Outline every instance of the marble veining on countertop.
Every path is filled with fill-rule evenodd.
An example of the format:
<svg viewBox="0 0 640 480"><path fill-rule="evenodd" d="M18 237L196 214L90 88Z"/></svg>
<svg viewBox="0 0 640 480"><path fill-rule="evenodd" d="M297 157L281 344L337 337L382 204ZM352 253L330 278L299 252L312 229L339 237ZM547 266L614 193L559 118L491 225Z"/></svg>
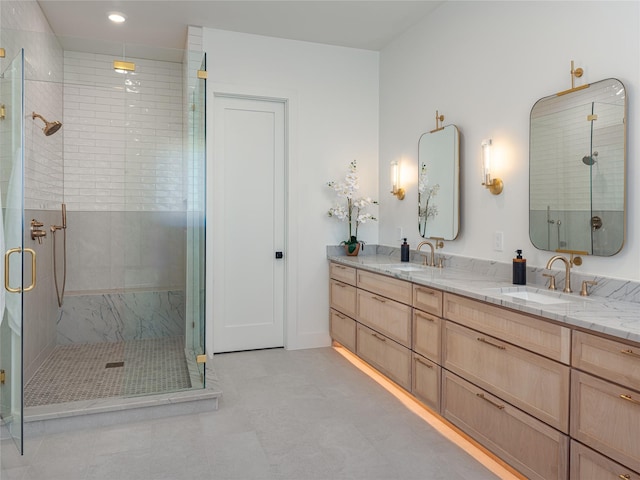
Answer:
<svg viewBox="0 0 640 480"><path fill-rule="evenodd" d="M541 274L545 269L528 268L527 278L541 283L528 283L526 287L511 284L511 264L458 257L446 256L445 268L428 267L421 264L421 257L412 252L411 263L399 262L399 249L381 246L367 246L367 252L356 257L344 256L344 250L333 247L327 247L327 259L349 266L391 276L403 280L453 293L574 326L640 343L640 302L618 299L621 291L631 293L625 297L636 301L637 284L597 276L599 291L585 298L579 295L582 276L572 274L572 294L564 294L561 290L564 284L564 270L557 272L557 291L549 291L543 283ZM511 295L527 295L543 302L517 298ZM593 275L583 279L594 279Z"/></svg>

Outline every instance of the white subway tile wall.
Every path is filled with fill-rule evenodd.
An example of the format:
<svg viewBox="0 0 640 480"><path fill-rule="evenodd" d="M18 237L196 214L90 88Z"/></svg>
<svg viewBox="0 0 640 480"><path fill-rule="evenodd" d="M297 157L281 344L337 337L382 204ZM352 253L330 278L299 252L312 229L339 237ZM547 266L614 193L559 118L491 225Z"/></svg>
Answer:
<svg viewBox="0 0 640 480"><path fill-rule="evenodd" d="M113 71L114 56L66 51L64 55L65 80L64 91L64 120L65 126L64 157L65 201L69 210L84 211L185 211L185 202L183 183L183 97L182 64L178 63L126 58L136 64L136 71L124 74Z"/></svg>

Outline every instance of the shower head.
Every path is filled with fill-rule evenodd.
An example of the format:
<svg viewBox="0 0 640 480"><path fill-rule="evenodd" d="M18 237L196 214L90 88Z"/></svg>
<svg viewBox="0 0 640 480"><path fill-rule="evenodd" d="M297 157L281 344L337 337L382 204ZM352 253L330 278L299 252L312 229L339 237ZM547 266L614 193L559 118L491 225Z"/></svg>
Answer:
<svg viewBox="0 0 640 480"><path fill-rule="evenodd" d="M597 162L596 158L598 155L598 151L594 151L592 156L585 156L582 158L582 162L586 165L588 166L592 166Z"/></svg>
<svg viewBox="0 0 640 480"><path fill-rule="evenodd" d="M40 115L32 111L32 119L39 118L45 123L45 125L42 130L46 136L52 135L58 131L62 126L62 124L60 121L56 121L50 122Z"/></svg>

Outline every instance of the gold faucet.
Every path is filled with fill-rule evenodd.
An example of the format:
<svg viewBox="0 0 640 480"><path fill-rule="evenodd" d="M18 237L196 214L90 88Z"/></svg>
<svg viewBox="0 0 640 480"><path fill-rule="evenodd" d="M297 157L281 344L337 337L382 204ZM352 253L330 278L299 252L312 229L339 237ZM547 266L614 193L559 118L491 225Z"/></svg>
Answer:
<svg viewBox="0 0 640 480"><path fill-rule="evenodd" d="M430 256L430 262L427 262L427 256L423 254L424 260L424 265L429 266L435 266L435 253L433 244L427 241L423 241L417 245L417 251L419 252L422 246L427 245L429 246L431 251Z"/></svg>
<svg viewBox="0 0 640 480"><path fill-rule="evenodd" d="M570 260L567 260L565 256L560 255L556 255L550 258L546 265L546 269L550 270L553 263L557 260L561 260L565 265L565 283L563 291L565 293L572 293L570 282L570 270L573 265L581 265L582 261L581 257L577 256L574 259L574 253L570 251ZM555 282L550 282L549 288L552 289L552 284L555 288Z"/></svg>

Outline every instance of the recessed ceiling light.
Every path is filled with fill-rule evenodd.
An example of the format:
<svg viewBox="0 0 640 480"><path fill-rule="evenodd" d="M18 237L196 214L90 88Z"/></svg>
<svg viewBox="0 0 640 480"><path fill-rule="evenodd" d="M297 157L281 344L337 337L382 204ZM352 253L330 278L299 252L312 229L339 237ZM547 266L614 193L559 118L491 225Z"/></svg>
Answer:
<svg viewBox="0 0 640 480"><path fill-rule="evenodd" d="M109 20L110 20L115 23L121 23L125 22L126 18L127 17L123 14L118 12L113 12L108 15Z"/></svg>

